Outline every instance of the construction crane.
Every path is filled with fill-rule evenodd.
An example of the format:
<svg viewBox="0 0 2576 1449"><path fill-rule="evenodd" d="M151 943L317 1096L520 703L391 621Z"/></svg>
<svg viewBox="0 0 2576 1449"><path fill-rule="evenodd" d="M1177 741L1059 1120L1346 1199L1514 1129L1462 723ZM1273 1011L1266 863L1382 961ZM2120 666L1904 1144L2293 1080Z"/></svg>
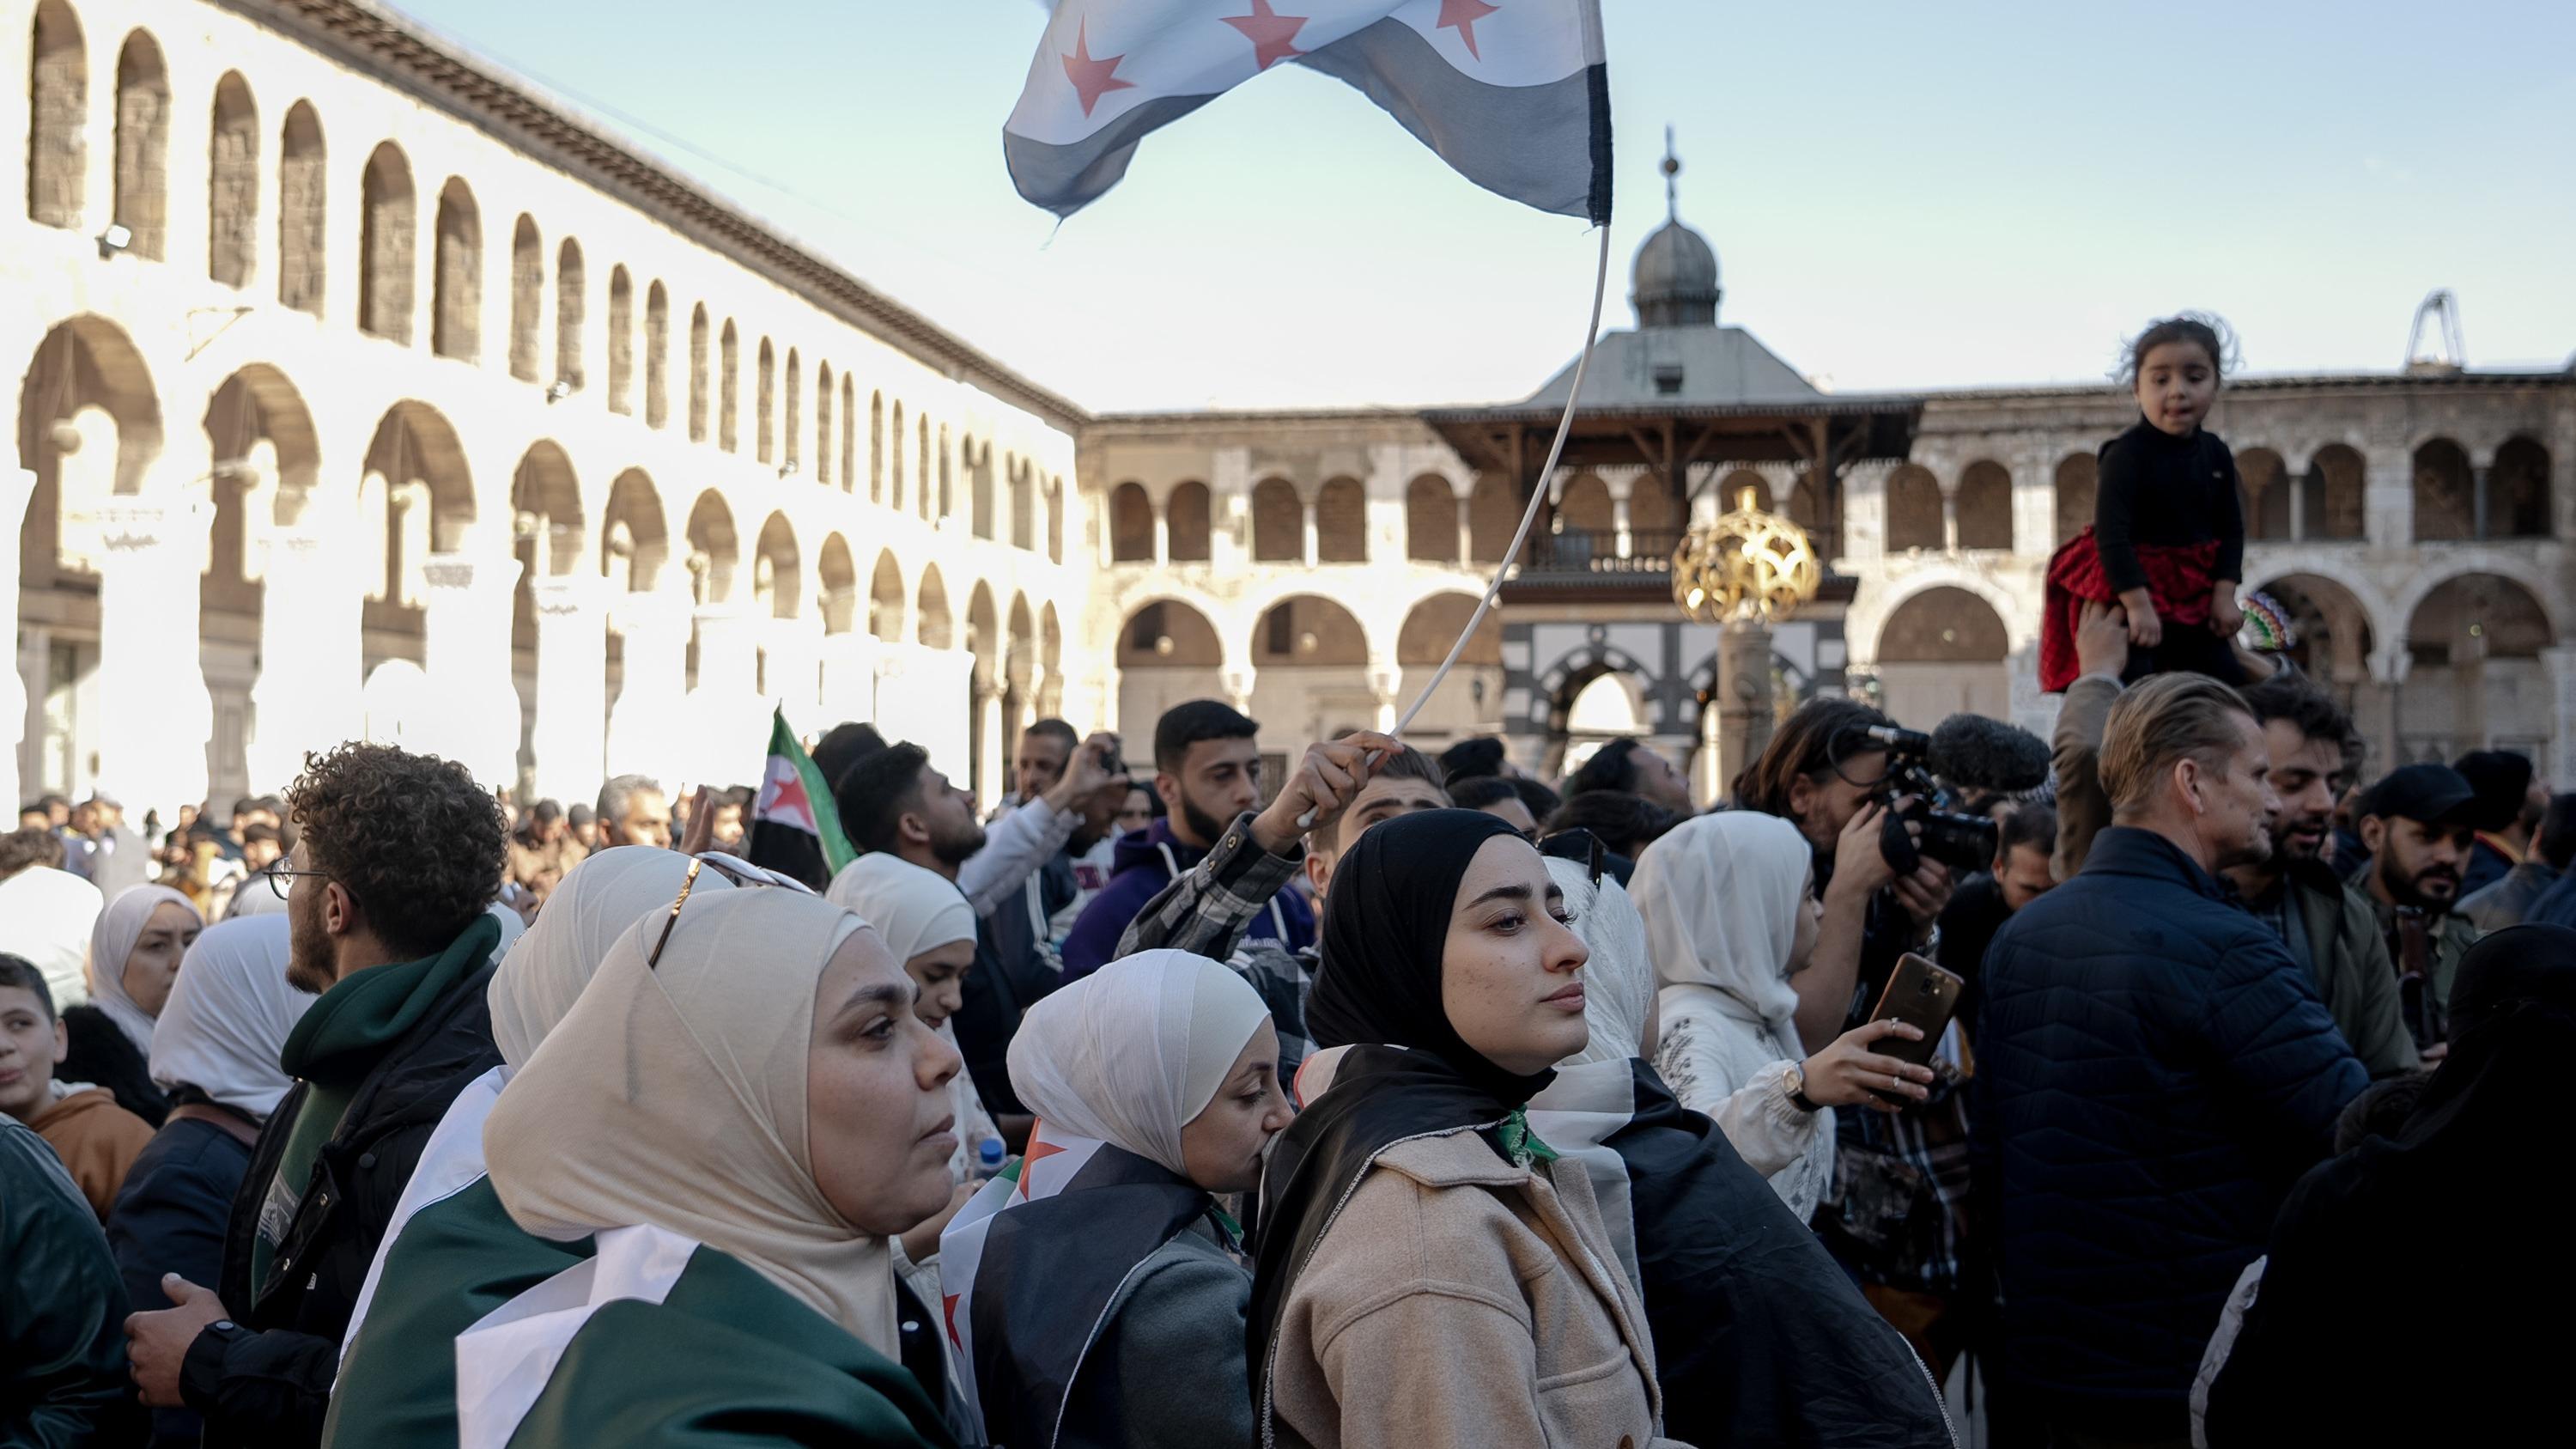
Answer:
<svg viewBox="0 0 2576 1449"><path fill-rule="evenodd" d="M2403 371L2416 375L2455 375L2464 370L2467 364L2457 301L2453 292L2446 288L2437 288L2427 294L2416 310L2407 346ZM2422 346L2428 318L2437 318L2439 325L2438 348L2428 354Z"/></svg>

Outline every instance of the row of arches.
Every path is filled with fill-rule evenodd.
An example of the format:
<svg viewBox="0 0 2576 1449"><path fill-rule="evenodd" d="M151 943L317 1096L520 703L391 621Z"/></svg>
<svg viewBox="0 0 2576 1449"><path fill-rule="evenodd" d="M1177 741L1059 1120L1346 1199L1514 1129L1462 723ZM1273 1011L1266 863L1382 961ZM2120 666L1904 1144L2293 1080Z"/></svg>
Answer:
<svg viewBox="0 0 2576 1449"><path fill-rule="evenodd" d="M1247 664L1260 669L1285 667L1362 668L1378 661L1367 626L1343 603L1315 594L1294 594L1274 602L1258 612L1245 658L1230 658L1213 622L1195 605L1176 599L1154 599L1135 606L1122 621L1115 653L1121 670L1165 668L1216 669ZM1394 641L1394 662L1403 667L1439 665L1475 611L1477 596L1452 591L1431 594L1406 610ZM1466 666L1501 664L1500 617L1489 612L1460 658Z"/></svg>
<svg viewBox="0 0 2576 1449"><path fill-rule="evenodd" d="M2444 436L2425 441L2412 453L2412 542L2547 538L2551 532L2550 455L2542 443L2518 434L2498 446L2489 467L2473 468L2466 448ZM2302 471L2293 476L2279 451L2257 446L2236 454L2246 537L2257 542L2361 541L2366 535L2367 468L2362 453L2347 444L2331 444L2313 451ZM2012 476L2005 465L1983 458L1966 464L1947 488L1926 466L1908 463L1891 470L1885 482L1887 551L2016 550ZM2093 521L2098 482L2098 461L2093 453L2072 453L2058 463L2053 473L2054 547L2073 537Z"/></svg>
<svg viewBox="0 0 2576 1449"><path fill-rule="evenodd" d="M996 463L993 444L915 410L870 389L866 469L869 500L933 520L964 516L975 536L1062 558L1064 481L1010 451ZM549 244L537 219L522 212L510 226L505 364L511 376L562 398L589 390L592 279L580 241L568 236ZM855 493L860 475L858 382L819 358L808 373L801 349L760 336L754 348L749 449L758 462ZM35 222L73 230L85 226L89 108L86 41L69 0L40 0L34 13L27 213ZM170 78L157 40L138 28L120 46L114 114L116 157L111 215L131 255L158 261L168 254L167 154L173 129ZM362 332L406 346L416 339L421 205L410 162L396 142L377 144L360 172L355 323ZM215 85L209 135L208 278L236 290L254 286L260 258L263 130L255 97L239 72L227 71ZM321 316L329 256L327 153L321 120L310 101L297 100L277 131L277 295L281 306ZM485 223L470 183L450 175L430 203L428 342L433 355L476 364L484 360ZM639 367L645 425L671 426L673 296L660 278L643 284L640 319L637 279L620 263L605 278L605 404L613 414L634 415ZM688 316L686 422L689 439L743 452L743 332L731 317L716 325L703 301ZM995 488L1008 489L1006 518Z"/></svg>
<svg viewBox="0 0 2576 1449"><path fill-rule="evenodd" d="M1259 479L1245 496L1243 547L1253 563L1365 563L1372 560L1372 541L1366 487L1352 476L1331 476L1308 493L1284 477ZM1440 473L1422 473L1408 482L1403 495L1401 559L1418 563L1492 564L1501 562L1519 523L1522 504L1500 475L1481 475L1464 490ZM1204 563L1212 560L1216 497L1206 483L1189 479L1169 487L1159 505L1141 482L1125 481L1112 490L1108 504L1111 563ZM1613 532L1615 507L1607 484L1598 475L1578 472L1563 479L1554 527L1560 532ZM1661 490L1639 487L1631 504L1640 538L1657 537L1667 554L1678 541L1682 525L1678 509ZM1668 499L1659 512L1647 500L1649 494Z"/></svg>

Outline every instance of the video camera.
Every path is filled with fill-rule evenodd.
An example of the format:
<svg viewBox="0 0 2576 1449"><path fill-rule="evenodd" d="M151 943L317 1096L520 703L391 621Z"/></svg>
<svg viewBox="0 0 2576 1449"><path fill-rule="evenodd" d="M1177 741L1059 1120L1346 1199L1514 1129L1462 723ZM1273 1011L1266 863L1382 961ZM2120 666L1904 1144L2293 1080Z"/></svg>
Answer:
<svg viewBox="0 0 2576 1449"><path fill-rule="evenodd" d="M1882 855L1901 874L1912 872L1925 854L1958 872L1985 869L1998 854L2000 829L1986 814L1946 812L1935 807L1945 785L1950 800L2013 797L2041 787L2050 776L2050 748L2035 735L2001 721L1965 712L1947 717L1930 735L1887 725L1866 730L1870 745L1887 750L1890 764L1876 798L1891 805L1898 796L1911 795L1914 802L1901 813L1892 810L1882 836ZM1920 841L1905 827L1910 823L1921 827Z"/></svg>

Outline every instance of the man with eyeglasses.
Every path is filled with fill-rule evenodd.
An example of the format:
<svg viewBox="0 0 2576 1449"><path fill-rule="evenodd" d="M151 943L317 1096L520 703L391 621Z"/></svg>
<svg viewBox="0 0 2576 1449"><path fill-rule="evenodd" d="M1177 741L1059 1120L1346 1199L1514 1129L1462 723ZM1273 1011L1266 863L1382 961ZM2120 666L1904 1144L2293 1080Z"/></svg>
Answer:
<svg viewBox="0 0 2576 1449"><path fill-rule="evenodd" d="M459 1091L498 1063L486 1001L500 925L484 911L503 873L505 826L498 804L461 766L378 744L350 743L309 759L287 802L300 835L296 854L269 871L270 885L284 886L290 927L289 983L322 996L288 1039L281 1063L299 1080L263 1126L228 1234L220 1285L163 1280L173 1307L134 1313L127 1321L130 1363L145 1405L197 1409L208 1446L317 1446L350 1315L396 1204L441 1116Z"/></svg>

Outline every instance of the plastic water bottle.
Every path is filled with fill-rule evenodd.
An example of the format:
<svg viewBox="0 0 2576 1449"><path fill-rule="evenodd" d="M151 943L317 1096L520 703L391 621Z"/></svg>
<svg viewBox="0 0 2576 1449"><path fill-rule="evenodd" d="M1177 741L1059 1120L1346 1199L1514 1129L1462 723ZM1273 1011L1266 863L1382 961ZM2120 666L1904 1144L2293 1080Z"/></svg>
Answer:
<svg viewBox="0 0 2576 1449"><path fill-rule="evenodd" d="M1006 1145L997 1134L983 1134L978 1137L971 1166L974 1178L979 1181L990 1180L999 1174L1005 1165L1007 1156Z"/></svg>

